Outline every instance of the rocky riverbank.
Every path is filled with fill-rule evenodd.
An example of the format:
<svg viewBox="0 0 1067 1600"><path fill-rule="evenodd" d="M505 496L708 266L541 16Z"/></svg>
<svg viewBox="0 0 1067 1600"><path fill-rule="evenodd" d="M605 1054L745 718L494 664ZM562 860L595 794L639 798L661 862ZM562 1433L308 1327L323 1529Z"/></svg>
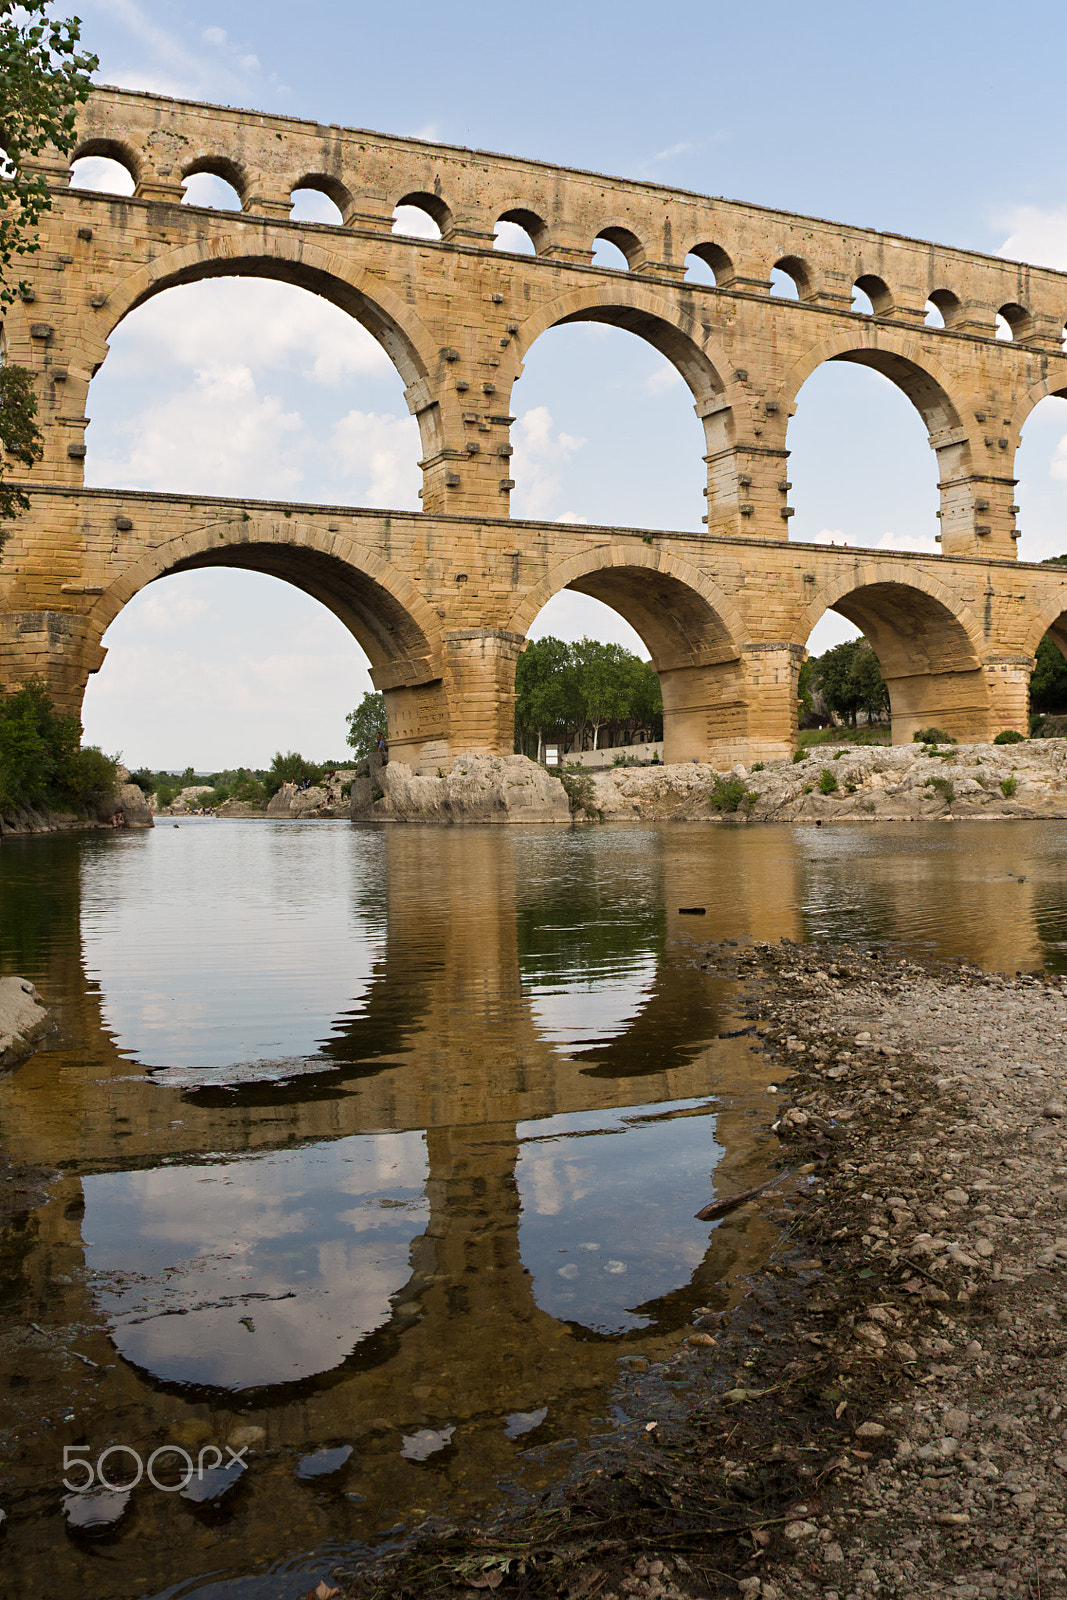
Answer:
<svg viewBox="0 0 1067 1600"><path fill-rule="evenodd" d="M1063 1363L1067 1338L1067 980L990 974L963 965L931 970L881 953L783 944L711 948L702 964L743 980L747 1026L780 1070L773 1117L789 1176L748 1205L764 1207L784 1224L783 1244L732 1314L698 1313L684 1346L659 1368L624 1361L614 1431L578 1480L542 1506L478 1531L437 1529L401 1558L339 1576L346 1596L479 1596L486 1587L521 1596L597 1596L597 1600L688 1600L699 1595L834 1600L977 1600L1067 1596L1067 1399Z"/></svg>
<svg viewBox="0 0 1067 1600"><path fill-rule="evenodd" d="M644 768L617 767L601 773L582 774L590 793L587 809L607 821L642 819L712 821L728 818L753 821L894 820L907 821L986 817L1067 818L1067 740L1045 739L1009 745L816 746L798 759L735 767L724 775L701 763Z"/></svg>
<svg viewBox="0 0 1067 1600"><path fill-rule="evenodd" d="M148 828L153 827L152 812L141 789L131 782L128 770L120 765L117 770L117 785L114 793L91 812L75 813L55 813L45 808L26 807L0 815L0 839L4 836L117 827Z"/></svg>

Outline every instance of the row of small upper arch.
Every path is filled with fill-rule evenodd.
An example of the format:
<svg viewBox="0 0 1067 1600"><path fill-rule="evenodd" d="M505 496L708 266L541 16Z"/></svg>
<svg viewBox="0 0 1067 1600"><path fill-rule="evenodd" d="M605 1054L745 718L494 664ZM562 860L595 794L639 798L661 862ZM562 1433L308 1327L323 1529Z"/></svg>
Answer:
<svg viewBox="0 0 1067 1600"><path fill-rule="evenodd" d="M139 173L134 156L116 141L96 139L83 144L73 157L71 186L132 195ZM247 196L248 182L237 165L225 157L194 160L181 174L187 203L240 210ZM292 188L293 220L331 225L345 225L357 210L353 197L337 178L309 173ZM393 208L394 233L433 239L448 234L454 220L447 204L439 195L419 192L402 195ZM512 253L539 254L548 240L549 226L535 213L522 207L502 212L495 226L495 248ZM644 245L632 230L609 224L592 241L594 264L607 269L638 271L648 258ZM685 255L686 280L727 288L737 274L734 263L720 244L696 242ZM799 256L784 256L776 262L770 274L771 295L800 300L818 298L812 270ZM856 313L876 316L892 314L895 300L884 279L867 273L854 281L850 308ZM946 287L931 291L925 306L926 326L951 330L965 319L961 299ZM1024 341L1035 331L1031 313L1018 302L1009 302L996 309L996 338Z"/></svg>

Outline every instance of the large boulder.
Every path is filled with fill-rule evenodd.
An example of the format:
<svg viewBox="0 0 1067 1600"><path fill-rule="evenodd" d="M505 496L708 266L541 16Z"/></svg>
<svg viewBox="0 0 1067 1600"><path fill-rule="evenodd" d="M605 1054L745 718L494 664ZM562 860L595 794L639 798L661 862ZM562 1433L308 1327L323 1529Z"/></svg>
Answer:
<svg viewBox="0 0 1067 1600"><path fill-rule="evenodd" d="M283 783L269 801L266 808L266 815L272 817L289 817L291 813L291 803L297 792L297 786L293 783Z"/></svg>
<svg viewBox="0 0 1067 1600"><path fill-rule="evenodd" d="M136 828L150 828L154 826L151 808L141 788L130 781L130 773L124 766L118 765L116 769L116 790L97 810L98 820L113 826L124 826Z"/></svg>
<svg viewBox="0 0 1067 1600"><path fill-rule="evenodd" d="M298 789L290 801L290 815L297 818L321 814L327 804L328 796L325 787L312 786L306 789Z"/></svg>
<svg viewBox="0 0 1067 1600"><path fill-rule="evenodd" d="M457 756L450 772L435 777L416 775L408 765L374 756L359 769L352 783L350 815L354 821L433 821L451 824L480 823L570 823L570 805L560 782L543 768L524 756L499 757L473 754Z"/></svg>
<svg viewBox="0 0 1067 1600"><path fill-rule="evenodd" d="M0 979L0 1070L6 1070L31 1054L37 1043L51 1025L51 1019L33 984L28 980L14 976Z"/></svg>

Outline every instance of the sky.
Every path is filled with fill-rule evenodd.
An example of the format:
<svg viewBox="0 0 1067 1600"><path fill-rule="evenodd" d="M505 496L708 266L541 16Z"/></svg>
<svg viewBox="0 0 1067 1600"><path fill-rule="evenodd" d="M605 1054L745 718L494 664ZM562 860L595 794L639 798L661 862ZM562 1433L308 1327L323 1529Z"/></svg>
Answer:
<svg viewBox="0 0 1067 1600"><path fill-rule="evenodd" d="M422 0L391 8L307 0L300 6L238 0L80 0L84 43L101 57L97 81L486 149L639 178L1067 268L1067 167L1055 70L1067 31L1063 0L1019 0L1010 13L979 0L896 4L891 14L826 0L816 14L781 0L750 8L708 0L663 14L624 0L542 1L534 11L468 14ZM169 290L122 322L89 393L86 481L94 485L417 509L419 439L394 368L369 335L329 304L284 284L225 280ZM205 770L267 763L278 748L332 761L344 754L344 717L370 685L362 652L330 612L286 584L251 573L224 570L174 575L131 600L104 637L109 654L85 695L85 737L134 766ZM622 330L584 324L552 330L531 353L514 397L513 516L681 529L701 526L704 442L688 391L659 352ZM888 381L863 368L827 364L804 385L789 432L793 539L934 551L937 464L916 411ZM1067 551L1067 401L1045 400L1027 424L1017 464L1023 559ZM533 632L616 639L648 654L620 617L584 597L564 593L542 612ZM814 653L855 631L831 613L808 641ZM225 185L203 175L188 186L195 204L228 204ZM73 181L89 187L119 187L104 164L81 163Z"/></svg>

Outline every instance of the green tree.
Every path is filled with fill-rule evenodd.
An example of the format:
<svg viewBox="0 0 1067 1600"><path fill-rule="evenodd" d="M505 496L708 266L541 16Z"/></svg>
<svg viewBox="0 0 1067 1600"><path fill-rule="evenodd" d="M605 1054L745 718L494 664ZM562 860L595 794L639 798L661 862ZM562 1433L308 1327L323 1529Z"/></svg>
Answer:
<svg viewBox="0 0 1067 1600"><path fill-rule="evenodd" d="M872 717L880 716L889 710L889 696L875 653L866 640L862 639L843 642L812 661L809 682L811 689L818 689L831 713L848 721L854 727L860 710Z"/></svg>
<svg viewBox="0 0 1067 1600"><path fill-rule="evenodd" d="M583 728L593 727L593 750L598 748L600 730L605 724L621 722L630 718L636 679L631 667L639 659L618 644L605 644L585 637L573 649L577 669L578 701Z"/></svg>
<svg viewBox="0 0 1067 1600"><path fill-rule="evenodd" d="M62 808L89 809L105 800L115 789L116 763L94 747L79 748L80 728L77 718L58 712L44 683L35 677L8 696L0 695L0 812L11 812L27 806L49 805Z"/></svg>
<svg viewBox="0 0 1067 1600"><path fill-rule="evenodd" d="M324 768L303 758L299 753L291 751L285 754L276 751L264 783L264 787L268 796L273 796L286 783L318 783L324 772Z"/></svg>
<svg viewBox="0 0 1067 1600"><path fill-rule="evenodd" d="M78 18L58 19L50 14L50 0L0 0L0 148L5 159L0 167L0 307L11 303L24 284L8 281L13 260L38 251L37 229L41 216L52 205L47 176L33 168L34 159L50 146L67 156L76 148L76 108L89 97L92 73L98 65L97 56L79 51L80 23ZM25 369L5 362L0 373L0 522L29 506L25 494L3 479L12 461L30 469L43 454L32 375ZM8 535L0 528L0 549Z"/></svg>
<svg viewBox="0 0 1067 1600"><path fill-rule="evenodd" d="M528 644L516 669L516 750L540 760L544 743L556 739L580 749L591 729L593 748L600 748L605 729L614 736L643 727L656 737L662 730L662 699L658 677L651 665L621 646L584 638L573 646L550 635Z"/></svg>
<svg viewBox="0 0 1067 1600"><path fill-rule="evenodd" d="M576 676L572 647L554 636L547 636L539 640L530 641L518 661L516 672L516 746L520 753L531 755L540 762L544 743L553 738L563 738L572 724L576 709Z"/></svg>
<svg viewBox="0 0 1067 1600"><path fill-rule="evenodd" d="M388 732L384 693L366 692L357 708L346 715L347 726L346 741L360 759L368 757L387 741Z"/></svg>
<svg viewBox="0 0 1067 1600"><path fill-rule="evenodd" d="M630 720L632 728L646 730L653 739L662 738L663 703L661 686L658 675L650 662L631 657L632 694Z"/></svg>

